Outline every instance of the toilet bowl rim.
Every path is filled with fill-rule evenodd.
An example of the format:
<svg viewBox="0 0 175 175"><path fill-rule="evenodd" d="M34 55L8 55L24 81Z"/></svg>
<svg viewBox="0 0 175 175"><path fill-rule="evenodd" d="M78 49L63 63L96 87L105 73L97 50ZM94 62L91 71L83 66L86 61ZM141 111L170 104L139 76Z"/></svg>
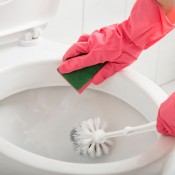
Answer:
<svg viewBox="0 0 175 175"><path fill-rule="evenodd" d="M131 158L120 161L102 164L88 164L72 163L49 159L45 157L40 156L22 149L18 147L4 139L0 137L0 152L5 155L24 164L26 164L32 167L43 169L51 171L66 173L72 173L81 174L85 173L94 174L102 174L119 172L124 172L129 171L133 169L141 167L151 163L155 161L166 153L170 151L172 148L173 142L171 138L169 142L168 142L163 139L165 137L161 136L160 136L158 140L162 140L162 144L166 144L168 145L160 155L157 155L156 159L153 159L147 162L142 162L142 163L138 165L138 160L141 160L144 154L145 153L141 153L140 155L132 157ZM129 68L124 70L119 73L122 76L127 77L133 81L137 81L137 79L142 79L143 81L147 81L147 83L151 83L151 82L137 72ZM162 96L166 96L167 95L162 92ZM36 165L35 161L40 163ZM162 145L161 144L156 146L158 147ZM45 166L46 162L48 166ZM103 165L103 169L102 167L101 165ZM95 90L95 87L91 87L94 88ZM159 105L159 101L158 104L156 105Z"/></svg>

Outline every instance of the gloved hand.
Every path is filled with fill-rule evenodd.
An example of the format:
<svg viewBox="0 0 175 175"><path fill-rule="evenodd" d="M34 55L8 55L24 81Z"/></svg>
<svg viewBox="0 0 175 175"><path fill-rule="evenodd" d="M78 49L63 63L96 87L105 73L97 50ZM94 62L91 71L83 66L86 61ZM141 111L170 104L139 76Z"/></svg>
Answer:
<svg viewBox="0 0 175 175"><path fill-rule="evenodd" d="M157 131L160 132L162 134L168 135L175 136L175 93L173 93L167 100L162 103L159 109L157 119L157 125L156 123Z"/></svg>
<svg viewBox="0 0 175 175"><path fill-rule="evenodd" d="M107 63L98 72L93 78L92 81L94 84L98 84L102 82L107 78L111 76L125 67L129 65L135 61L143 50L146 49L155 43L163 37L175 27L169 23L163 11L159 5L153 0L137 0L132 10L129 18L125 21L119 24L115 24L95 31L90 35L83 35L79 38L78 42L73 45L66 53L63 58L63 64L59 68L60 73L67 73L86 67L100 63Z"/></svg>

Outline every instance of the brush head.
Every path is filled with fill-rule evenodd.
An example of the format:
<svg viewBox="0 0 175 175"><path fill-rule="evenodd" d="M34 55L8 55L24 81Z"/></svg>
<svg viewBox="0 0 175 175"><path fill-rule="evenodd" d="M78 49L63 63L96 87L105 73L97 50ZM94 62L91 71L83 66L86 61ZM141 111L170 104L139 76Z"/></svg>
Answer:
<svg viewBox="0 0 175 175"><path fill-rule="evenodd" d="M103 67L104 63L99 63L101 64L97 64L92 66L86 67L82 69L74 71L69 73L63 74L59 71L59 68L57 69L58 71L71 85L72 86L80 93L82 93L88 86L91 82L91 80L96 73Z"/></svg>
<svg viewBox="0 0 175 175"><path fill-rule="evenodd" d="M77 127L73 128L70 134L71 141L73 142L73 145L76 152L83 156L88 156L92 158L97 158L103 155L104 154L108 154L109 152L109 145L110 147L113 143L111 140L107 139L104 137L105 133L105 131L107 124L99 118L94 118L96 119L89 119L86 121L84 121L77 125Z"/></svg>

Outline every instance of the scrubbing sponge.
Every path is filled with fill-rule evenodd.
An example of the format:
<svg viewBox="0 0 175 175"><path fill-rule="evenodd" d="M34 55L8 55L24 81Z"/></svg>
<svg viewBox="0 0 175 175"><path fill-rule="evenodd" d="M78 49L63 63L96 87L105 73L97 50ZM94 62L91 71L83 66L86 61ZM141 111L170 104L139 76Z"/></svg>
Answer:
<svg viewBox="0 0 175 175"><path fill-rule="evenodd" d="M72 86L80 93L82 93L88 86L91 82L91 80L96 73L103 67L104 63L99 63L101 64L97 64L92 66L86 67L82 69L74 71L70 73L63 74L59 72L59 68L58 71Z"/></svg>

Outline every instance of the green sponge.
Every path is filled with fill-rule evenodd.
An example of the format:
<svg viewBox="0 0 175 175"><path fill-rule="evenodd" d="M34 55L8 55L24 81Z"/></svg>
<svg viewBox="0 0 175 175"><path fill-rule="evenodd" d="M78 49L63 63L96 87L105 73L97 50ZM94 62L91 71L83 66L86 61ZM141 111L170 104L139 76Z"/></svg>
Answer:
<svg viewBox="0 0 175 175"><path fill-rule="evenodd" d="M92 77L104 66L104 63L99 63L101 64L97 64L92 66L86 67L82 69L74 71L74 72L63 74L59 72L59 68L58 71L73 87L80 93L82 93L87 87L91 82Z"/></svg>

